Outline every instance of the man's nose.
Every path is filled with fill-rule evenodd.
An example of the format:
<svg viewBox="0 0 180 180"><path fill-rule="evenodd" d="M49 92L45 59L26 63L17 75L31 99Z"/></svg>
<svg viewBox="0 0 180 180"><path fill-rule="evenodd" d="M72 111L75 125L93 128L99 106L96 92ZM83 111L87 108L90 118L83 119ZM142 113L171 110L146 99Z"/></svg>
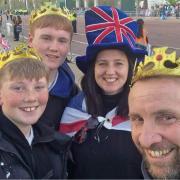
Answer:
<svg viewBox="0 0 180 180"><path fill-rule="evenodd" d="M162 140L162 138L158 131L158 128L153 125L149 123L148 124L144 123L142 130L139 137L139 141L141 145L142 146L146 148L152 147L150 146L157 143L160 143Z"/></svg>

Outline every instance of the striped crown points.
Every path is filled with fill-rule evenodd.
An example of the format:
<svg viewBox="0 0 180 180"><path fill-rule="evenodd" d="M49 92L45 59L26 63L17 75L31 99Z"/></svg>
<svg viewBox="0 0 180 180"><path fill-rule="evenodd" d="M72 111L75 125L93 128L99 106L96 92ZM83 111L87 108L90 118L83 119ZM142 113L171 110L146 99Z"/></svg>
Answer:
<svg viewBox="0 0 180 180"><path fill-rule="evenodd" d="M70 20L72 20L73 15L67 8L63 8L63 9L55 7L56 6L44 5L46 6L41 6L39 9L32 11L30 18L30 25L34 23L35 21L41 17L48 15L56 15L63 16L69 19Z"/></svg>
<svg viewBox="0 0 180 180"><path fill-rule="evenodd" d="M15 50L11 50L1 53L0 56L0 69L4 67L4 66L10 62L11 62L18 59L22 59L26 58L25 59L29 58L37 60L40 60L41 62L41 57L37 54L35 50L32 48L27 47L25 44L21 44L14 49Z"/></svg>
<svg viewBox="0 0 180 180"><path fill-rule="evenodd" d="M159 48L153 48L153 55L149 56L145 56L145 57L144 61L140 62L135 69L134 74L132 80L132 84L136 82L136 81L147 77L158 76L166 75L169 76L180 76L180 58L177 59L175 50L171 53L166 53L166 52L168 49L168 47L161 47Z"/></svg>

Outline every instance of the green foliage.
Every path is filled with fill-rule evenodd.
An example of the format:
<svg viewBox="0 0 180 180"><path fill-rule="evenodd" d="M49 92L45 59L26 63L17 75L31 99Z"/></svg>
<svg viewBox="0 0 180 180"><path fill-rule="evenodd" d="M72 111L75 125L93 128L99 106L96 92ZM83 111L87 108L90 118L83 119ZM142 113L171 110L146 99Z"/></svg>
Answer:
<svg viewBox="0 0 180 180"><path fill-rule="evenodd" d="M171 5L175 5L178 1L179 3L179 0L167 0L167 3L168 1Z"/></svg>

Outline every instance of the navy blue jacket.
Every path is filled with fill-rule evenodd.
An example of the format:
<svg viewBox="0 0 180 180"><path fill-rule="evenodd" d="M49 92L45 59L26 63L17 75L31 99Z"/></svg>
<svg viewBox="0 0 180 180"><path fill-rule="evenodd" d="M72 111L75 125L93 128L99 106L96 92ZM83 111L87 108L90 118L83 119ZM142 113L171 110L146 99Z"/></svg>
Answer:
<svg viewBox="0 0 180 180"><path fill-rule="evenodd" d="M34 138L32 142L31 147L24 136L19 129L0 112L0 179L62 179L66 178L67 174L67 169L66 167L67 163L68 151L70 142L68 137L60 134L45 126L44 124L40 123L33 125Z"/></svg>

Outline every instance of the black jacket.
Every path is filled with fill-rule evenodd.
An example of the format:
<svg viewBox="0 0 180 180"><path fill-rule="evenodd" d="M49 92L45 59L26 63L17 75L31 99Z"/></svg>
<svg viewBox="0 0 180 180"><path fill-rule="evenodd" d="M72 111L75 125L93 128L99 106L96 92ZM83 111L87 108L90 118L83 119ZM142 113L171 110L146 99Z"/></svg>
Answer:
<svg viewBox="0 0 180 180"><path fill-rule="evenodd" d="M28 143L26 139L19 129L2 114L2 111L0 114L0 179L62 179L66 178L67 174L66 170L68 152L69 144L69 137L62 135L51 130L51 129L40 123L33 125L34 138L31 147Z"/></svg>

